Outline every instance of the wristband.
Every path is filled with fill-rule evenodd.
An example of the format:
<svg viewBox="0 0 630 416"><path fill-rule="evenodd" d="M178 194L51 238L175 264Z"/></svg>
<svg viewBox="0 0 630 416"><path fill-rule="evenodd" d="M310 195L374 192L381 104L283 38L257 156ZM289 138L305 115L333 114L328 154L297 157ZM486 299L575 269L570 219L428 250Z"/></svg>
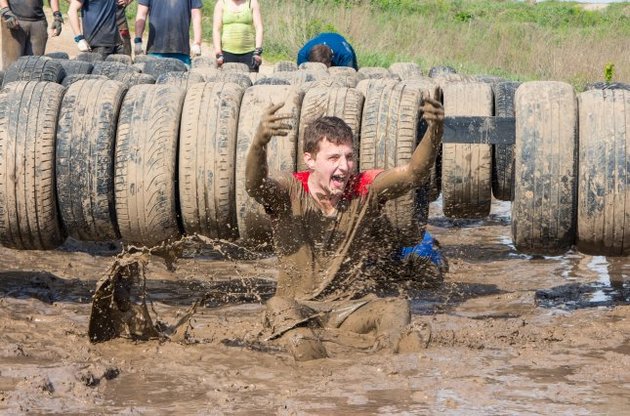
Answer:
<svg viewBox="0 0 630 416"><path fill-rule="evenodd" d="M222 53L217 53L215 56L215 57L217 60L222 59L224 59L224 57Z"/></svg>
<svg viewBox="0 0 630 416"><path fill-rule="evenodd" d="M263 53L263 48L261 47L257 48L255 48L254 52L254 56L255 55L261 56Z"/></svg>
<svg viewBox="0 0 630 416"><path fill-rule="evenodd" d="M142 43L142 38L140 37L136 37L135 36L134 41L135 44Z"/></svg>
<svg viewBox="0 0 630 416"><path fill-rule="evenodd" d="M53 16L56 17L60 17L61 19L62 15L60 11L55 11L54 13L53 11Z"/></svg>
<svg viewBox="0 0 630 416"><path fill-rule="evenodd" d="M74 40L77 44L80 41L85 39L83 35L78 35L74 37Z"/></svg>

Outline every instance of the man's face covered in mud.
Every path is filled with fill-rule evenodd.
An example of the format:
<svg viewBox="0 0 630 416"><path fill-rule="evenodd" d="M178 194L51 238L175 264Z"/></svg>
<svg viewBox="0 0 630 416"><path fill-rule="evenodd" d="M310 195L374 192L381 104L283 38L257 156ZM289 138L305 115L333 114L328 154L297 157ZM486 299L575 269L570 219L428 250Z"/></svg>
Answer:
<svg viewBox="0 0 630 416"><path fill-rule="evenodd" d="M315 155L308 152L304 154L304 158L307 165L311 171L311 178L312 182L318 189L313 189L313 191L319 191L332 196L339 196L343 193L352 173L355 171L355 160L352 145L348 143L335 144L324 138L319 142L318 151Z"/></svg>

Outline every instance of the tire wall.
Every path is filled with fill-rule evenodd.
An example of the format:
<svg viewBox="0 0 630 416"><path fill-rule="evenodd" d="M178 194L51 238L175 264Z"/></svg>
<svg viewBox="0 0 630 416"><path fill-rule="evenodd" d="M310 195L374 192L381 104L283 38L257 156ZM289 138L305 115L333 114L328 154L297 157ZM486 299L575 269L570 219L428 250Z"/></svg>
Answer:
<svg viewBox="0 0 630 416"><path fill-rule="evenodd" d="M579 119L579 164L577 230L577 246L582 252L600 255L630 255L630 91L618 90L591 90L578 95Z"/></svg>
<svg viewBox="0 0 630 416"><path fill-rule="evenodd" d="M338 117L345 121L350 127L353 133L353 140L354 154L357 159L359 158L359 135L364 97L360 92L354 89L342 87L340 88L330 87L332 88L313 88L308 90L305 95L300 115L299 128L299 136L297 146L297 171L307 170L307 167L303 159L303 149L304 131L309 124L318 118L325 116L333 116Z"/></svg>
<svg viewBox="0 0 630 416"><path fill-rule="evenodd" d="M62 220L69 235L79 240L96 241L104 241L120 238L116 222L114 196L114 154L116 129L121 104L127 89L122 83L110 80L82 80L72 84L65 94L60 113L57 136L57 159L56 163L58 199Z"/></svg>
<svg viewBox="0 0 630 416"><path fill-rule="evenodd" d="M508 201L513 200L514 162L514 146L495 144L493 147L493 160L492 189L494 197L499 200ZM501 82L492 85L494 96L494 100L495 116L502 117L514 117L514 94L521 82Z"/></svg>
<svg viewBox="0 0 630 416"><path fill-rule="evenodd" d="M526 82L518 88L515 96L516 132L515 161L514 200L512 204L512 235L515 246L519 251L536 254L562 253L572 245L575 237L576 208L577 102L574 90L569 84L551 81Z"/></svg>
<svg viewBox="0 0 630 416"><path fill-rule="evenodd" d="M482 218L489 215L491 204L491 174L492 162L491 145L479 144L445 143L442 147L442 180L443 208L445 216L456 218ZM446 116L491 116L493 111L493 97L491 88L488 84L476 82L450 82L443 85L444 110Z"/></svg>
<svg viewBox="0 0 630 416"><path fill-rule="evenodd" d="M184 231L189 234L198 233L211 238L231 239L239 237L236 219L235 190L235 163L237 130L240 107L244 89L233 83L217 83L196 83L189 87L184 104L180 133L179 164L179 191L180 207Z"/></svg>
<svg viewBox="0 0 630 416"><path fill-rule="evenodd" d="M177 149L181 115L185 92L177 87L166 85L143 84L131 87L126 95L121 108L117 133L115 168L115 185L116 213L121 236L125 242L142 244L150 247L166 240L178 238L180 234L177 218L176 201L177 190L176 173Z"/></svg>
<svg viewBox="0 0 630 416"><path fill-rule="evenodd" d="M273 103L284 102L284 106L278 110L277 114L291 114L295 116L287 122L294 126L287 136L273 137L267 146L267 158L270 177L276 176L281 173L294 172L296 168L296 156L298 132L298 119L301 109L304 96L300 89L292 86L264 85L258 85L248 88L245 92L241 103L239 115L236 154L236 205L239 236L244 241L263 245L271 243L271 224L268 216L261 205L248 195L245 189L245 170L247 153L260 122L261 114Z"/></svg>
<svg viewBox="0 0 630 416"><path fill-rule="evenodd" d="M64 91L62 86L51 82L21 81L5 87L0 94L0 242L3 246L18 249L54 249L64 242L65 234L60 223L55 192L55 141L57 120Z"/></svg>

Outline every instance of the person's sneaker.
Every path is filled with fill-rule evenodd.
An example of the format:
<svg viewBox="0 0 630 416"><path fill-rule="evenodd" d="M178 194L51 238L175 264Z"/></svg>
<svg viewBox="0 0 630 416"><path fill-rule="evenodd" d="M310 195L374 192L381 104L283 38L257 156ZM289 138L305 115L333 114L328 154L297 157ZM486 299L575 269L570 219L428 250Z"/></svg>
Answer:
<svg viewBox="0 0 630 416"><path fill-rule="evenodd" d="M287 332L284 336L287 348L292 355L295 361L306 361L324 358L328 357L326 350L321 340L316 335L312 329L308 328L296 328Z"/></svg>
<svg viewBox="0 0 630 416"><path fill-rule="evenodd" d="M398 344L397 353L407 353L418 352L427 348L431 340L431 326L427 323L411 323L402 334Z"/></svg>

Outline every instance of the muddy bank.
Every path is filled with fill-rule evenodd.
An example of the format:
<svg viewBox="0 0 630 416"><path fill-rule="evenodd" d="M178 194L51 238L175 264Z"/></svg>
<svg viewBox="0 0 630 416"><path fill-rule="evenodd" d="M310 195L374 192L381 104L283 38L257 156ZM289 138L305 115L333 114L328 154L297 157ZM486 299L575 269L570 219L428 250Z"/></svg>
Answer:
<svg viewBox="0 0 630 416"><path fill-rule="evenodd" d="M260 303L274 292L274 258L227 260L211 250L185 254L173 273L159 260L151 261L147 268L148 286L153 309L164 323L175 323L197 299L208 295L207 306L198 309L185 341L177 342L116 340L92 345L87 336L91 296L117 251L117 246L69 244L54 252L24 252L0 249L0 412L8 414L33 413L116 414L333 414L621 414L630 408L630 320L630 266L626 260L588 256L573 252L558 257L533 258L519 254L510 246L509 215L505 205L494 205L492 216L485 221L453 221L442 218L438 206L433 209L430 231L440 240L451 265L443 288L419 292L413 300L414 320L431 326L431 338L427 349L417 354L386 355L357 352L333 346L334 358L296 364L287 352L257 341L262 328Z"/></svg>

